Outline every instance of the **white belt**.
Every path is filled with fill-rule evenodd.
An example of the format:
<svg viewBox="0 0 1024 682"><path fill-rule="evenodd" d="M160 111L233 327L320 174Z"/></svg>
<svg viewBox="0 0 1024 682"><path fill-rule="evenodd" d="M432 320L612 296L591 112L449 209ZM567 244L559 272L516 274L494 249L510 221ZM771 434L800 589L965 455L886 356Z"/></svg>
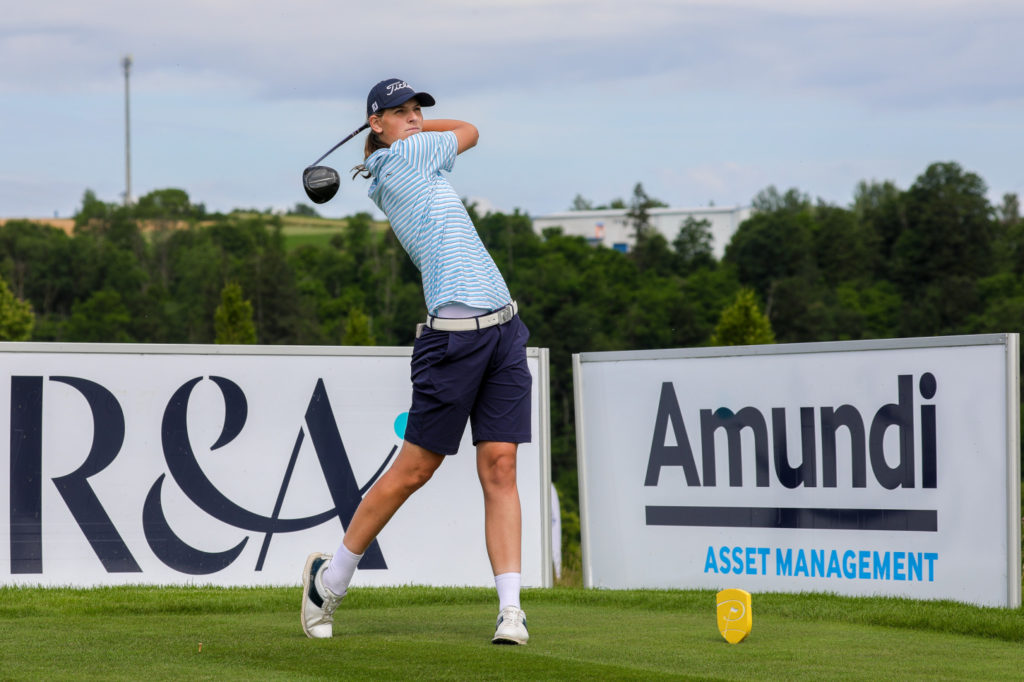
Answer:
<svg viewBox="0 0 1024 682"><path fill-rule="evenodd" d="M514 301L500 309L481 316L469 318L445 318L428 316L424 326L431 329L441 331L474 331L505 323L511 320L518 312L518 304Z"/></svg>

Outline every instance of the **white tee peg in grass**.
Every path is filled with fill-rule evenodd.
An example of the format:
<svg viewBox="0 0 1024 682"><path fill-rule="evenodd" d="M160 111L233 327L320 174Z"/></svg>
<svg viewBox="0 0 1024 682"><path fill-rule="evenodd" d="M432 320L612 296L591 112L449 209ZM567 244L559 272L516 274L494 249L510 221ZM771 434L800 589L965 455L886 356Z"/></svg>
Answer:
<svg viewBox="0 0 1024 682"><path fill-rule="evenodd" d="M751 633L752 625L751 594L743 589L726 589L717 593L717 615L718 627L723 637L731 644L739 643Z"/></svg>

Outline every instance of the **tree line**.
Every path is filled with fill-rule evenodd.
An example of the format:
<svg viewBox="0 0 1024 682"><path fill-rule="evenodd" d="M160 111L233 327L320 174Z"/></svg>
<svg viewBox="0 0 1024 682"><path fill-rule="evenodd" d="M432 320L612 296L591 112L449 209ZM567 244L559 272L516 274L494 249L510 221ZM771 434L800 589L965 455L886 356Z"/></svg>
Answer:
<svg viewBox="0 0 1024 682"><path fill-rule="evenodd" d="M637 185L630 201L617 200L636 230L636 246L629 254L590 245L555 228L536 235L529 216L521 212L479 215L469 206L480 235L506 278L531 333L530 345L550 348L554 474L565 499L576 498L571 353L757 342L799 342L1017 331L1024 317L1024 225L1016 195L1006 195L999 205L990 205L984 180L953 162L930 165L907 190L888 182L862 181L848 207L813 200L797 189L766 188L753 199L753 215L738 227L720 260L713 256L708 224L688 219L671 241L648 225L647 209L664 204ZM0 227L0 305L0 337L42 341L182 343L253 342L264 344L409 345L424 314L420 277L390 230L377 229L368 213L355 214L329 244L287 247L281 215L257 211L211 214L180 190L157 190L130 206L103 203L87 190L72 233L16 219ZM573 208L594 206L577 194ZM299 205L294 212L314 216L315 210Z"/></svg>

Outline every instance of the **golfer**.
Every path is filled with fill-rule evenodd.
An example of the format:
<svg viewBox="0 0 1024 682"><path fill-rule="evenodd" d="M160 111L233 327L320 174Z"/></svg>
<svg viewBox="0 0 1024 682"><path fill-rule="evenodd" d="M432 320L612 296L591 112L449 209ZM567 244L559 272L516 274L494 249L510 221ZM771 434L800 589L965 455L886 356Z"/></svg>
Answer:
<svg viewBox="0 0 1024 682"><path fill-rule="evenodd" d="M530 441L530 403L531 381L525 350L529 333L504 280L479 237L456 191L441 172L452 170L457 155L476 145L479 131L471 124L455 120L424 120L421 108L435 105L434 98L399 79L388 79L371 88L367 102L368 132L364 164L353 169L372 180L367 193L388 218L399 241L421 273L427 311L426 322L418 326L411 362L413 392L404 441L394 462L362 499L335 554L310 553L303 573L302 625L309 638L331 637L334 612L344 596L363 553L403 503L431 478L446 456L456 454L468 420L471 426L478 476L483 490L486 546L498 593L499 611L493 643L526 644L529 636L520 603L521 561L521 511L516 479L517 444Z"/></svg>

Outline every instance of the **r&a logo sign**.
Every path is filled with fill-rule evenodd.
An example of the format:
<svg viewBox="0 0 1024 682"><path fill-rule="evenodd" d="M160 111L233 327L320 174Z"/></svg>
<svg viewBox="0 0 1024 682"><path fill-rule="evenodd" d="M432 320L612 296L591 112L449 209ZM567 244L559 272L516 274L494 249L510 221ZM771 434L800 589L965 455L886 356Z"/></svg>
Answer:
<svg viewBox="0 0 1024 682"><path fill-rule="evenodd" d="M236 561L253 533L264 536L255 569L261 571L274 534L307 530L337 517L346 528L364 494L385 469L399 447L395 445L373 476L361 487L356 480L322 379L317 379L269 517L243 507L224 494L204 472L191 445L187 417L192 392L204 377L196 377L182 384L168 400L161 422L160 440L167 471L152 482L141 511L145 538L153 554L168 567L185 574L206 575L218 572ZM43 572L43 434L50 425L44 424L44 388L59 383L74 389L86 403L92 418L93 440L85 460L74 472L51 479L62 499L107 573L138 573L143 571L89 480L111 465L121 453L126 427L123 408L111 390L92 380L70 376L11 376L10 441L10 573L15 574L39 574ZM248 533L234 546L213 553L191 546L176 534L166 515L162 496L168 472L172 481L194 505L214 519ZM314 449L334 506L317 514L298 518L282 518L280 514L301 447L308 436ZM224 400L224 421L212 451L228 445L242 433L248 418L248 399L239 385L226 377L210 376ZM374 540L359 565L360 569L387 569L379 543Z"/></svg>

